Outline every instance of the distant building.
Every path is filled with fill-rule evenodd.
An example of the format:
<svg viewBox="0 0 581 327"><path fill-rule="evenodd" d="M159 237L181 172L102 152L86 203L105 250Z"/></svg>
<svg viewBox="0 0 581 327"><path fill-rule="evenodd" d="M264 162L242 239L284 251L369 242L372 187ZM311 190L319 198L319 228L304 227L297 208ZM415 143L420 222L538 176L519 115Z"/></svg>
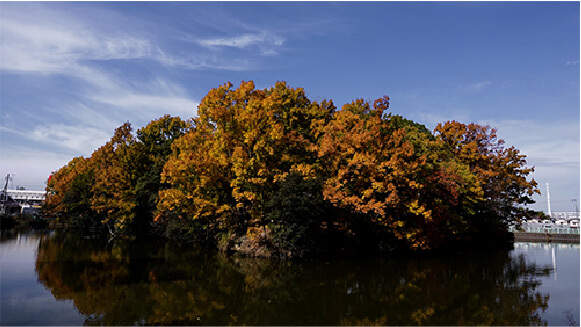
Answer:
<svg viewBox="0 0 581 327"><path fill-rule="evenodd" d="M43 203L45 199L45 191L23 190L6 190L8 197L13 199L17 203L20 205L28 204L31 205L39 205ZM5 191L1 191L2 194Z"/></svg>
<svg viewBox="0 0 581 327"><path fill-rule="evenodd" d="M1 191L0 192L0 213L3 214L13 214L20 213L21 211L21 207L18 203L18 202L13 199L9 196L6 196L3 190Z"/></svg>
<svg viewBox="0 0 581 327"><path fill-rule="evenodd" d="M557 220L564 220L568 221L574 219L579 219L579 213L577 212L551 212L551 218Z"/></svg>

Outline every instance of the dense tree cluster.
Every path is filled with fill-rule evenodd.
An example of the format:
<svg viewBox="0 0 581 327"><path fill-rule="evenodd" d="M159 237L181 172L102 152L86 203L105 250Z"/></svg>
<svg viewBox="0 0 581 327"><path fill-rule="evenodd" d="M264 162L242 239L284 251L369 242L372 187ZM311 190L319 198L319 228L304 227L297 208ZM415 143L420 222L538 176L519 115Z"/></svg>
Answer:
<svg viewBox="0 0 581 327"><path fill-rule="evenodd" d="M506 148L491 127L451 121L438 125L433 133L424 126L389 112L389 97L382 97L371 104L362 100L355 100L338 110L331 101L314 102L308 99L302 89L289 87L282 81L265 90L257 90L252 82L242 82L238 88L229 83L212 90L202 100L198 108L198 116L189 122L167 116L152 122L132 136L129 123L118 128L110 141L87 158L76 158L51 176L47 189L47 209L70 219L77 219L86 224L106 224L115 232L135 233L147 226L153 219L166 228L166 234L172 238L210 243L216 240L234 243L241 237L256 241L263 246L288 255L304 255L320 247L329 239L376 250L409 249L437 249L457 241L494 241L506 235L506 222L526 213L525 205L533 202L532 196L537 190L535 181L526 179L533 169L526 166L525 156L513 147Z"/></svg>
<svg viewBox="0 0 581 327"><path fill-rule="evenodd" d="M113 138L103 146L94 151L90 158L79 157L73 158L68 164L52 174L48 182L45 210L71 223L74 227L93 228L108 227L113 234L138 234L147 230L158 202L158 193L164 186L158 178L171 151L171 144L188 130L190 123L167 115L152 122L133 135L131 125L126 123L116 129Z"/></svg>

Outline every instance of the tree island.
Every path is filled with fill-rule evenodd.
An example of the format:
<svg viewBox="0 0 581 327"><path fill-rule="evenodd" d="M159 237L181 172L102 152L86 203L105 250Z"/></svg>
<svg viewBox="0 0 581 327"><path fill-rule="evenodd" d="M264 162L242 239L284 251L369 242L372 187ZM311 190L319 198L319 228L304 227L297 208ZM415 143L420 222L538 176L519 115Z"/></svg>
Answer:
<svg viewBox="0 0 581 327"><path fill-rule="evenodd" d="M358 99L337 109L332 101L310 101L302 88L291 88L284 82L277 82L273 87L258 91L251 81L241 83L237 89L230 82L211 90L201 101L195 118L187 120L165 115L133 133L129 122L117 128L112 138L89 157L77 157L51 175L47 187L46 212L76 228L107 231L116 237L163 237L182 243L189 243L256 256L301 257L354 254L388 255L394 253L435 251L468 246L497 246L511 242L506 223L527 215L526 205L533 203L532 194L539 193L536 181L526 179L535 168L526 166L526 156L514 147L506 147L492 127L450 121L440 124L431 132L425 126L389 112L389 98L385 96L371 103Z"/></svg>

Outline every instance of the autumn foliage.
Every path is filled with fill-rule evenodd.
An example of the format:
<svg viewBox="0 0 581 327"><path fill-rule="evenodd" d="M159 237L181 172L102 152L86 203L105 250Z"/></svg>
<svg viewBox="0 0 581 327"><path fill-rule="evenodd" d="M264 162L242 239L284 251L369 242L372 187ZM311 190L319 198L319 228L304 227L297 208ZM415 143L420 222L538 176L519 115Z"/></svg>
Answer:
<svg viewBox="0 0 581 327"><path fill-rule="evenodd" d="M47 184L46 210L62 218L87 227L106 226L112 232L130 234L140 231L152 221L152 214L158 201L158 192L161 186L159 175L171 150L172 141L185 133L189 124L181 119L167 115L152 122L145 127L137 131L137 136L133 136L131 124L126 123L116 129L111 140L93 152L90 158L77 157L53 174Z"/></svg>
<svg viewBox="0 0 581 327"><path fill-rule="evenodd" d="M526 205L532 203L532 196L537 190L535 181L526 179L534 169L526 166L525 156L513 147L505 148L493 128L451 121L438 125L432 134L425 126L389 112L389 97L378 98L373 104L358 99L337 110L332 101L315 102L308 99L303 89L289 87L284 81L264 90L256 90L253 82L242 82L237 89L228 83L210 91L200 102L197 117L188 122L168 116L153 121L134 136L128 123L118 128L110 141L87 158L75 158L66 166L54 173L47 187L47 208L63 216L86 214L117 231L131 231L154 221L174 233L204 241L235 242L238 236L257 241L260 245L292 256L316 252L322 241L331 239L360 244L381 251L397 248L418 249L437 249L453 243L494 239L505 234L506 222L526 213Z"/></svg>

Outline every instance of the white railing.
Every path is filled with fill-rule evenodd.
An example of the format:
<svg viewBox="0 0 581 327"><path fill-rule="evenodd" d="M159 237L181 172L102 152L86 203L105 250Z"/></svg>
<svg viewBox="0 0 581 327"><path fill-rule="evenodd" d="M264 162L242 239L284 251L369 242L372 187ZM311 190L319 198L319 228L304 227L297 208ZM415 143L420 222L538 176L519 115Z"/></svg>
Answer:
<svg viewBox="0 0 581 327"><path fill-rule="evenodd" d="M540 226L522 226L518 228L514 226L509 226L509 232L519 232L536 233L559 234L580 234L579 228L575 228L564 226L559 226L555 225L555 226L546 227Z"/></svg>

